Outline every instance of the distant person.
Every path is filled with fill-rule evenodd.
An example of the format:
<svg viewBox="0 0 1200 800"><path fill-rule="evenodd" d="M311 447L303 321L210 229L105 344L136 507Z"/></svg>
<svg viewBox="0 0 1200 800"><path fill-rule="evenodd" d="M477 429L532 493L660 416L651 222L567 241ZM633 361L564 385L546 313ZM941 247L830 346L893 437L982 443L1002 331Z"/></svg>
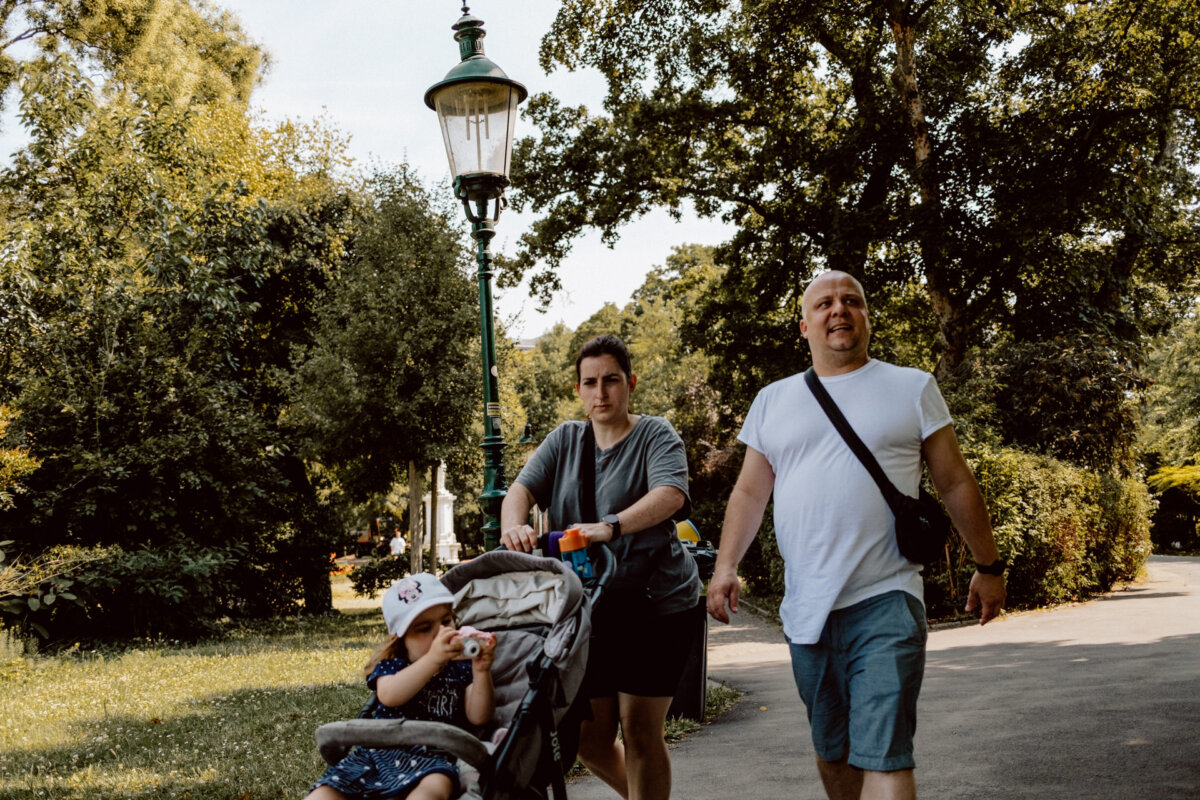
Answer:
<svg viewBox="0 0 1200 800"><path fill-rule="evenodd" d="M738 609L739 587L736 567L754 538L773 492L775 533L785 564L787 589L780 610L797 686L809 717L819 773L827 796L833 800L867 799L910 800L916 797L913 749L917 700L923 677L927 631L920 566L903 558L895 542L894 516L877 485L824 412L800 373L765 387L754 400L738 438L747 445L744 464L727 506L717 561L707 595L709 614L725 623ZM933 375L871 359L867 354L871 329L863 287L847 273L833 271L817 276L803 295L800 331L810 346L815 374L896 487L913 498L918 494L922 460L978 566L969 586L966 610L981 609L981 625L998 616L1005 600L1004 569L980 490L960 451L947 408Z"/></svg>
<svg viewBox="0 0 1200 800"><path fill-rule="evenodd" d="M394 535L389 544L391 555L398 557L403 555L406 549L406 541L398 528L394 528Z"/></svg>
<svg viewBox="0 0 1200 800"><path fill-rule="evenodd" d="M377 694L379 702L374 719L404 719L484 726L494 713L494 691L491 672L495 648L495 637L487 634L479 639L481 650L471 661L457 660L463 653L463 645L452 614L453 596L435 576L420 572L394 583L384 594L382 609L390 637L364 668L368 686ZM394 749L356 747L339 762L327 769L312 789L306 800L371 800L402 796L411 800L448 800L459 791L459 776L454 756L433 746L412 746Z"/></svg>
<svg viewBox="0 0 1200 800"><path fill-rule="evenodd" d="M689 654L699 645L699 628L689 621L701 588L695 563L676 536L674 518L685 519L690 508L686 454L682 440L665 418L630 413L630 397L637 383L625 345L616 336L602 335L584 343L576 360L576 390L589 421L566 421L544 439L509 489L501 511L502 543L510 549L528 552L536 545L537 535L527 521L533 505L548 511L552 529L578 527L590 543L612 548L618 570L594 609L592 637L582 692L590 699L592 718L580 728L579 760L623 797L645 800L667 800L671 784L670 758L663 738L666 716ZM592 466L590 483L582 478L586 466ZM623 741L616 739L619 723Z"/></svg>

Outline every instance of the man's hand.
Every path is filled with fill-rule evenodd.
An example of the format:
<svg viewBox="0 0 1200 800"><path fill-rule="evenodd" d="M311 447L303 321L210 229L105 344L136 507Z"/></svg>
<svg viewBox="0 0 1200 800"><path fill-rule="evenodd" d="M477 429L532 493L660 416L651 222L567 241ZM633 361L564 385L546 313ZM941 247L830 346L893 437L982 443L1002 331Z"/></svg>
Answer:
<svg viewBox="0 0 1200 800"><path fill-rule="evenodd" d="M735 571L714 572L707 593L707 607L709 615L724 623L730 623L729 611L736 614L738 610L738 601L740 593L740 584Z"/></svg>
<svg viewBox="0 0 1200 800"><path fill-rule="evenodd" d="M968 598L965 608L966 612L974 612L977 608L981 608L980 617L980 625L984 624L999 616L1006 597L1006 588L1003 576L997 575L986 575L976 571L970 582Z"/></svg>
<svg viewBox="0 0 1200 800"><path fill-rule="evenodd" d="M527 524L523 524L504 530L501 535L501 544L509 550L529 553L536 547L538 538L533 528Z"/></svg>

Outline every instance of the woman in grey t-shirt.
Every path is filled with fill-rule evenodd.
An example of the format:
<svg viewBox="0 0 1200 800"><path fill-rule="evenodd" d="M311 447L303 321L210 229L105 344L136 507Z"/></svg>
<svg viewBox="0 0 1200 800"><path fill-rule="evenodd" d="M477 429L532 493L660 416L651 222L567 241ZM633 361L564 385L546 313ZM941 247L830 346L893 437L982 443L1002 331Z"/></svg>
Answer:
<svg viewBox="0 0 1200 800"><path fill-rule="evenodd" d="M596 605L584 691L590 699L593 717L581 726L579 759L620 794L667 799L671 786L670 763L663 736L667 712L698 630L685 621L702 588L694 562L675 535L675 519L685 519L690 509L686 456L682 440L666 419L630 413L629 400L637 382L624 344L616 336L604 335L585 343L576 361L576 390L590 421L567 421L546 437L508 491L501 511L502 543L511 550L531 551L538 537L527 523L533 505L548 511L553 528L578 527L591 544L612 547L618 571ZM580 476L589 428L594 438L594 491L596 519L585 519ZM624 746L615 739L620 722Z"/></svg>

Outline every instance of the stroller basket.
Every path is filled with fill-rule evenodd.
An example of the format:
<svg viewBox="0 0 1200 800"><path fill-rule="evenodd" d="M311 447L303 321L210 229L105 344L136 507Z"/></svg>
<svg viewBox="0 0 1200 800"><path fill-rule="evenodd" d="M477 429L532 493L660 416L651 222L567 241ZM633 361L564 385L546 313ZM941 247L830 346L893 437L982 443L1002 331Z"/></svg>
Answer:
<svg viewBox="0 0 1200 800"><path fill-rule="evenodd" d="M559 560L506 551L492 551L452 569L441 579L454 596L459 623L495 633L498 642L492 670L496 709L491 722L475 736L457 727L436 722L360 719L329 723L317 729L318 746L326 763L335 764L353 746L380 748L425 745L441 748L458 758L464 799L545 798L551 786L555 797L566 800L564 774L574 760L580 714L586 703L575 701L586 668L591 608L615 567L608 547L592 548L600 575L585 587L570 567ZM366 715L374 705L374 699L363 708Z"/></svg>

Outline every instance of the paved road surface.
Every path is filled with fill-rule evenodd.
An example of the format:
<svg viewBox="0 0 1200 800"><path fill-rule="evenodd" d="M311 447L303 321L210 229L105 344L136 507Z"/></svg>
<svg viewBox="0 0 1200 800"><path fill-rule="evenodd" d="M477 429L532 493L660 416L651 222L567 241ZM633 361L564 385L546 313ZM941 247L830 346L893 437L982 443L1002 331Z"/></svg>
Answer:
<svg viewBox="0 0 1200 800"><path fill-rule="evenodd" d="M932 632L916 742L918 793L923 800L1033 800L1065 798L1095 800L1170 800L1200 797L1200 559L1153 557L1145 583L1095 601L1050 611L1013 614L992 624ZM744 690L745 696L734 709L672 749L675 799L691 800L824 800L815 769L807 722L793 685L786 646L778 627L744 611L728 626L710 620L709 677ZM586 777L569 785L570 800L611 800L617 796L597 779Z"/></svg>

